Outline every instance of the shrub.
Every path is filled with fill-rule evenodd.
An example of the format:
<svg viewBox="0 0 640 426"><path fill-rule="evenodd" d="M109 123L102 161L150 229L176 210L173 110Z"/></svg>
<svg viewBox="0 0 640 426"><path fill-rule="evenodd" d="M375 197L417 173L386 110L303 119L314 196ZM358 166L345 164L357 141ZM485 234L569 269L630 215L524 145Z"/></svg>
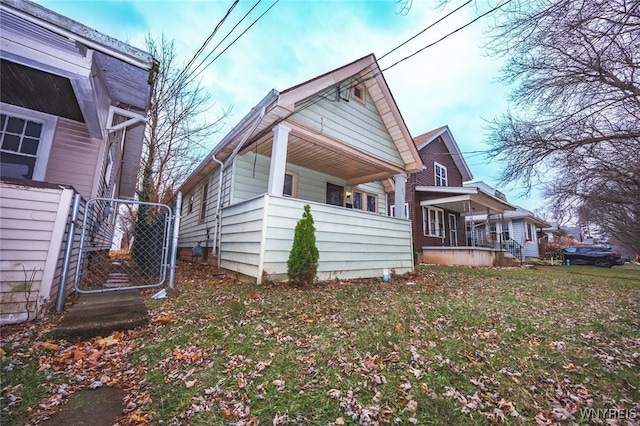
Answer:
<svg viewBox="0 0 640 426"><path fill-rule="evenodd" d="M311 214L309 205L305 205L302 217L298 222L295 229L293 243L287 263L289 282L296 285L305 285L312 284L317 272L319 255L318 250L316 246L314 220Z"/></svg>

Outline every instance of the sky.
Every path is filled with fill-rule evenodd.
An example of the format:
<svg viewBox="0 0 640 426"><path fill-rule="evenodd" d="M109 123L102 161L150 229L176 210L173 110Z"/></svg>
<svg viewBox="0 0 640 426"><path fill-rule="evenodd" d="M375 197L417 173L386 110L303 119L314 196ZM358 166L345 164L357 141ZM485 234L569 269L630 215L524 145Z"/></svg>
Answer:
<svg viewBox="0 0 640 426"><path fill-rule="evenodd" d="M510 203L532 210L544 206L536 193L526 197L518 186L496 187L501 165L484 157L488 121L507 111L509 88L500 82L500 60L489 56L485 47L486 33L493 19L492 15L483 18L432 46L417 52L496 5L496 0L477 0L457 11L388 55L393 50L462 4L462 0L452 0L443 7L436 7L436 0L413 0L410 10L404 14L399 0L279 0L240 0L200 58L204 58L257 2L255 8L207 60L206 65L226 47L224 52L200 73L199 78L215 103L211 109L216 114L232 106L232 111L212 147L272 89L281 91L372 53L376 55L388 84L411 135L415 137L441 126L448 125L475 179L484 181L505 193ZM233 0L36 0L36 3L140 49L145 50L145 35L158 40L161 36L174 41L180 65L188 63L233 4ZM230 43L266 10L270 9L234 43Z"/></svg>

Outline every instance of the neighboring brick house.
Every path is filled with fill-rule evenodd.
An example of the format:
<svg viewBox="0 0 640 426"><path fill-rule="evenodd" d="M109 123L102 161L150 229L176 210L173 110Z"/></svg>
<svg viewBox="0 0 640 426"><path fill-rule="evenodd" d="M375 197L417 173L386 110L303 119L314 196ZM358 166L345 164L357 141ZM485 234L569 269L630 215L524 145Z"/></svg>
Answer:
<svg viewBox="0 0 640 426"><path fill-rule="evenodd" d="M515 206L508 203L505 196L498 191L491 192L480 186L464 186L464 182L472 181L473 177L448 126L444 126L413 138L424 166L424 171L408 176L405 188L405 215L413 224L413 233L414 247L420 261L430 263L468 265L492 265L500 261L504 253L502 244L496 249L493 245L489 246L476 232L478 224L473 221L473 215L483 214L487 217L501 220L504 212L516 210ZM390 207L388 214L395 215L394 194L388 196Z"/></svg>

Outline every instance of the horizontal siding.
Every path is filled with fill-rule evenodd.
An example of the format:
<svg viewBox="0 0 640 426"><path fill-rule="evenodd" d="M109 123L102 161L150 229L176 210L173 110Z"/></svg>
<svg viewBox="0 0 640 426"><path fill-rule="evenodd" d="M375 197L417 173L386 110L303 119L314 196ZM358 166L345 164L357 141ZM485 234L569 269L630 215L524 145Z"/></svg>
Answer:
<svg viewBox="0 0 640 426"><path fill-rule="evenodd" d="M45 181L70 185L86 198L91 198L98 160L104 142L90 137L85 124L66 119L60 117L56 130L50 153Z"/></svg>
<svg viewBox="0 0 640 426"><path fill-rule="evenodd" d="M248 276L257 278L260 274L259 268L263 228L263 213L266 196L251 199L243 203L225 207L221 211L220 252L220 266L225 269Z"/></svg>
<svg viewBox="0 0 640 426"><path fill-rule="evenodd" d="M325 95L326 98L314 103L309 106L302 104L296 106L296 113L291 119L307 127L337 139L375 157L392 163L401 167L405 167L401 157L371 97L368 93L365 106L353 99L348 102L327 100L335 98L335 89L331 88Z"/></svg>
<svg viewBox="0 0 640 426"><path fill-rule="evenodd" d="M0 324L20 322L34 317L48 252L52 243L51 238L58 209L58 205L63 189L25 187L10 184L0 183L0 260Z"/></svg>
<svg viewBox="0 0 640 426"><path fill-rule="evenodd" d="M191 191L183 195L183 203L181 211L181 216L180 229L178 243L178 247L193 247L199 242L204 243L207 238L207 228L209 228L209 241L213 240L213 235L216 224L216 215L218 192L219 169L216 169L204 179ZM209 188L205 221L200 221L199 218L200 209L202 204L202 189L206 181L209 183ZM193 208L191 213L188 212L189 200L193 195Z"/></svg>
<svg viewBox="0 0 640 426"><path fill-rule="evenodd" d="M408 221L355 210L309 202L316 229L316 243L320 255L318 273L318 279L345 278L360 278L381 276L383 268L395 269L398 274L412 270L413 266L410 225ZM304 201L269 196L270 204L265 242L264 269L269 275L279 275L286 274L287 268L286 264L292 245L295 226L302 216Z"/></svg>

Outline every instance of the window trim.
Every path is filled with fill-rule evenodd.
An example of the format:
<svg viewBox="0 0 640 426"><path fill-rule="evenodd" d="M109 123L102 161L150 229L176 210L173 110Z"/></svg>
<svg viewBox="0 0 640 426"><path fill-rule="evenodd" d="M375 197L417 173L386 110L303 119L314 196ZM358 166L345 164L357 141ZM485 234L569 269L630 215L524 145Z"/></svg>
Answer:
<svg viewBox="0 0 640 426"><path fill-rule="evenodd" d="M42 123L42 128L40 142L36 156L36 160L31 180L38 181L45 181L47 168L57 122L57 117L52 115L36 111L5 103L0 103L0 109L5 115L35 122Z"/></svg>
<svg viewBox="0 0 640 426"><path fill-rule="evenodd" d="M350 191L351 203L351 208L371 213L378 213L379 203L378 196L375 194L357 189L353 189ZM375 211L368 210L368 198L366 197L371 197L375 199ZM360 194L362 198L361 201L361 208L356 208L354 203L355 199L355 195L356 193Z"/></svg>
<svg viewBox="0 0 640 426"><path fill-rule="evenodd" d="M409 217L409 205L408 203L404 203L404 219L408 219ZM395 217L395 204L390 206L390 215L391 217Z"/></svg>
<svg viewBox="0 0 640 426"><path fill-rule="evenodd" d="M284 191L284 183L283 186L283 196L286 197L293 198L297 198L298 196L298 173L294 171L289 170L285 170L285 182L286 180L286 176L288 175L292 176L292 194L286 194Z"/></svg>
<svg viewBox="0 0 640 426"><path fill-rule="evenodd" d="M444 187L448 186L448 172L447 167L439 163L434 161L434 182L435 186L439 186ZM438 169L439 169L444 172L444 176L443 178L442 173L438 174Z"/></svg>
<svg viewBox="0 0 640 426"><path fill-rule="evenodd" d="M446 232L446 227L444 221L444 210L430 206L422 206L423 224L423 234L424 236L440 238L444 239ZM431 216L428 212L432 211L435 213L436 225L436 232L432 234L431 231ZM438 223L440 219L440 223ZM441 235L437 234L441 233Z"/></svg>

